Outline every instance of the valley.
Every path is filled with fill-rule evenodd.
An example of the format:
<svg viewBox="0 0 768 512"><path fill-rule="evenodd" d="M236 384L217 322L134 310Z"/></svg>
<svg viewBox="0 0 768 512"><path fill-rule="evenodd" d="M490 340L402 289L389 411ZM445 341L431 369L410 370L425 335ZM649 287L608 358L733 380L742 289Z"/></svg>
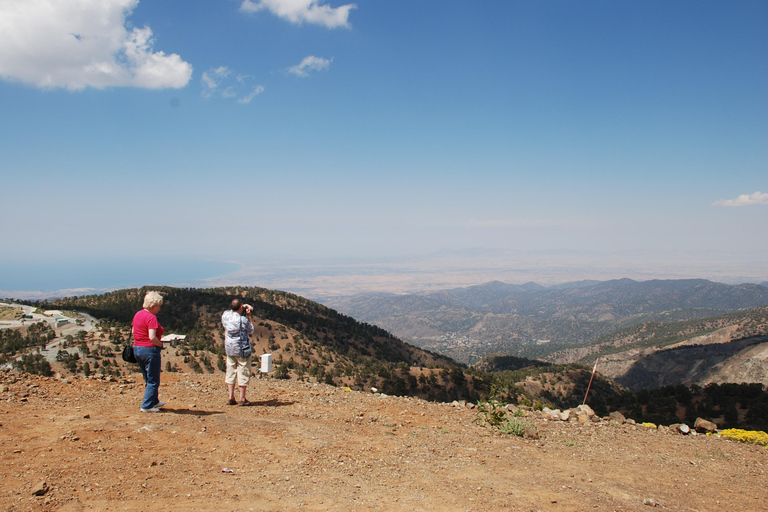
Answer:
<svg viewBox="0 0 768 512"><path fill-rule="evenodd" d="M622 329L652 323L664 325L726 315L734 311L751 309L768 304L768 288L753 284L729 285L703 280L663 280L639 281L621 279L609 281L584 281L546 287L533 283L518 285L492 282L477 286L424 293L404 294L370 294L358 295L328 302L330 306L357 319L383 327L409 343L447 355L462 363L473 364L488 355L498 353L537 358L573 347L589 346Z"/></svg>

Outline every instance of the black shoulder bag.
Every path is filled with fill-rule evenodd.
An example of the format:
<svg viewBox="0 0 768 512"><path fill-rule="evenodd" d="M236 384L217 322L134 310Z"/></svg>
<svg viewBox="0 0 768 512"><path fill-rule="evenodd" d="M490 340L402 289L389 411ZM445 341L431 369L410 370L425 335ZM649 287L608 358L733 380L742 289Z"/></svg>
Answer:
<svg viewBox="0 0 768 512"><path fill-rule="evenodd" d="M132 342L131 344L132 330L129 334L128 340L123 350L122 355L122 359L126 362L132 363L136 363L137 361L134 354L134 348Z"/></svg>

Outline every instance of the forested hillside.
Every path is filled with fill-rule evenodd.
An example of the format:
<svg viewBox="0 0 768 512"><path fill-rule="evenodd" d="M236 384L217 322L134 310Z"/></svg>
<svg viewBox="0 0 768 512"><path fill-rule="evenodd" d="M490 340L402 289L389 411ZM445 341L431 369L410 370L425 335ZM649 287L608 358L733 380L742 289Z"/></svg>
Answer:
<svg viewBox="0 0 768 512"><path fill-rule="evenodd" d="M597 371L590 387L591 369L579 364L550 364L507 356L490 356L476 366L481 369L493 372L493 389L501 396L534 397L532 404L555 404L559 407L576 407L587 397L587 403L600 415L606 415L610 411L619 411L637 421L666 425L685 423L692 425L698 416L714 421L722 428L744 428L768 431L768 393L761 383L712 383L705 385L675 385L630 391Z"/></svg>
<svg viewBox="0 0 768 512"><path fill-rule="evenodd" d="M591 364L597 356L615 354L634 349L643 349L651 347L661 348L710 334L720 331L721 342L768 335L768 307L758 307L752 309L711 317L687 321L673 322L643 322L602 337L592 342L577 344L562 350L553 352L543 357L544 360L560 364L575 362Z"/></svg>
<svg viewBox="0 0 768 512"><path fill-rule="evenodd" d="M157 317L168 333L184 334L188 337L178 351L195 371L214 371L210 359L216 359L220 371L223 367L223 353L221 315L236 296L254 307L255 332L252 338L255 354L273 353L277 377L313 378L318 381L362 390L374 387L388 394L411 395L440 400L475 399L487 392L488 384L479 374L464 376L467 371L448 358L406 344L379 327L361 323L319 304L289 293L253 287L235 287L200 289L152 287L164 296L164 304ZM62 299L40 304L44 308L72 309L86 312L102 320L104 326L111 326L111 337L125 338L133 314L141 308L141 303L148 288L113 291L105 294Z"/></svg>

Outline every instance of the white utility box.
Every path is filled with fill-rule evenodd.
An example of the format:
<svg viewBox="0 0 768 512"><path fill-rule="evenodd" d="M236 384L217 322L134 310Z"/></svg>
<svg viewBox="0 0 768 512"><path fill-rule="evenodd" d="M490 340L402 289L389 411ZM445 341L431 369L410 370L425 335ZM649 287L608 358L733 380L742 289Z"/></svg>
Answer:
<svg viewBox="0 0 768 512"><path fill-rule="evenodd" d="M272 354L264 354L260 356L261 361L260 372L263 373L269 373L272 369Z"/></svg>

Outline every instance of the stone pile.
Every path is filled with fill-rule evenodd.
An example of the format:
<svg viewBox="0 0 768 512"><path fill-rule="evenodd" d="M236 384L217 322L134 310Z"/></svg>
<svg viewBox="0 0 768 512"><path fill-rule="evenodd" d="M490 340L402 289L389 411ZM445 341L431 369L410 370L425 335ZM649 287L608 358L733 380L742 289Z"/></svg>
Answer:
<svg viewBox="0 0 768 512"><path fill-rule="evenodd" d="M621 413L617 411L612 412L607 416L601 418L587 405L580 405L580 406L562 411L559 409L551 409L546 407L537 414L539 418L552 421L575 422L584 424L589 423L598 423L602 421L612 422L620 424L638 425L634 420L627 418ZM718 431L717 424L702 418L697 418L694 425L693 429L687 425L682 423L670 425L669 427L659 426L648 423L640 424L647 428L662 430L677 434L688 435L692 433L705 434L710 434Z"/></svg>
<svg viewBox="0 0 768 512"><path fill-rule="evenodd" d="M559 409L551 409L546 407L541 411L539 412L539 416L545 419L549 419L557 421L566 421L582 423L588 423L592 422L596 423L601 421L601 418L596 414L592 408L587 405L580 405L580 406L562 411Z"/></svg>

